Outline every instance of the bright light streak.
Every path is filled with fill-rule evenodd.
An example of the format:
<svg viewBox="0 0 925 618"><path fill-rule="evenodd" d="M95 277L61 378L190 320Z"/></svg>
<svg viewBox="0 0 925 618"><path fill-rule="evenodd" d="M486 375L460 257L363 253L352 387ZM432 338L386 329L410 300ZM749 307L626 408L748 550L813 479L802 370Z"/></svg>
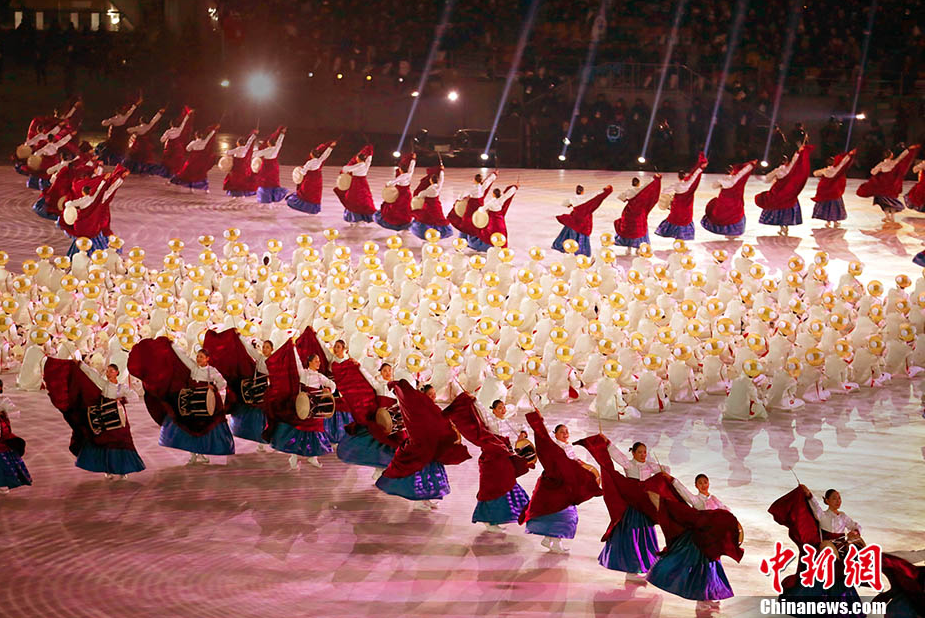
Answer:
<svg viewBox="0 0 925 618"><path fill-rule="evenodd" d="M780 64L780 68L773 106L769 124L769 129L763 158L767 159L777 120L779 108L788 72L796 34L802 12L802 0L791 0L785 45Z"/></svg>
<svg viewBox="0 0 925 618"><path fill-rule="evenodd" d="M394 158L400 158L401 156L401 152L396 150L392 154Z"/></svg>
<svg viewBox="0 0 925 618"><path fill-rule="evenodd" d="M637 160L640 164L644 164L646 162L646 158L643 156L639 156Z"/></svg>
<svg viewBox="0 0 925 618"><path fill-rule="evenodd" d="M769 166L769 162L767 160L763 160L760 162L760 166L763 168L765 168Z"/></svg>
<svg viewBox="0 0 925 618"><path fill-rule="evenodd" d="M274 95L276 87L273 78L269 75L265 73L254 73L247 79L247 90L251 97L258 100L266 100L270 98Z"/></svg>
<svg viewBox="0 0 925 618"><path fill-rule="evenodd" d="M487 153L483 153L480 155L480 159L484 161L486 161L489 159L489 155Z"/></svg>
<svg viewBox="0 0 925 618"><path fill-rule="evenodd" d="M411 93L411 97L416 98L420 96L420 92L416 90Z"/></svg>
<svg viewBox="0 0 925 618"><path fill-rule="evenodd" d="M563 162L566 161L566 157L563 153L558 156L558 160Z"/></svg>
<svg viewBox="0 0 925 618"><path fill-rule="evenodd" d="M857 113L858 100L859 100L862 82L864 78L870 41L877 9L878 0L872 0L864 41L862 49L861 61L857 77L855 93L852 110L847 131L845 150L849 151L854 120Z"/></svg>
<svg viewBox="0 0 925 618"><path fill-rule="evenodd" d="M666 75L671 57L678 38L678 31L686 3L686 0L679 0L669 38L659 78L659 81L651 111L650 117L643 145L641 156L639 157L640 163L644 163L647 150L655 118L657 113Z"/></svg>
<svg viewBox="0 0 925 618"><path fill-rule="evenodd" d="M458 101L459 97L459 93L455 90L451 90L447 95L447 99L452 102Z"/></svg>
<svg viewBox="0 0 925 618"><path fill-rule="evenodd" d="M866 119L866 114L862 112L862 113L857 114L855 117L855 119L860 120L862 121Z"/></svg>
<svg viewBox="0 0 925 618"><path fill-rule="evenodd" d="M748 0L737 0L736 11L730 35L727 44L727 51L723 68L718 85L708 131L703 150L705 155L708 154L713 132L717 122L717 114L722 101L726 80L728 76L733 56L738 44L741 30L745 17L746 10L748 5Z"/></svg>

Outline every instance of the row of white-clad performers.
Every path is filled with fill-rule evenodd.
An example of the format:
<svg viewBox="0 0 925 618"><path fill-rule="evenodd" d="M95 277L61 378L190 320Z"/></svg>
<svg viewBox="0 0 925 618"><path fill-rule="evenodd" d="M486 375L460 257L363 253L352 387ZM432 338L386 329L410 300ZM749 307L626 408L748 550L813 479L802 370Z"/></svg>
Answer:
<svg viewBox="0 0 925 618"><path fill-rule="evenodd" d="M744 531L727 506L711 493L708 476L697 474L693 493L664 467L649 460L646 445L637 441L627 453L600 433L570 443L569 427L559 424L551 436L539 410L526 414L526 426L498 400L487 411L464 390L441 410L431 384L416 388L404 379L395 382L387 362L374 377L347 355L345 342L338 340L329 351L309 326L295 342L288 340L277 349L266 340L259 351L233 329L208 331L194 360L167 338L145 339L133 348L128 360L129 373L142 383L146 408L160 427L159 445L190 452L189 464L208 463L207 455L233 455L235 436L289 454L291 468L298 469L300 456L320 468L319 457L333 452L345 463L374 468L375 485L383 492L413 501L418 508L429 512L450 489L446 466L460 464L471 457L463 438L479 449L479 485L472 522L485 524L487 532L504 532L502 525L519 521L551 552L568 553L561 541L576 537L579 504L602 494L611 518L598 562L606 568L627 573L628 580L645 581L674 594L712 607L734 594L720 562L722 555L740 561ZM134 392L111 364L102 375L80 361L50 358L44 360L43 379L53 405L61 412L72 430L70 447L78 467L117 479L146 468L134 446L124 405ZM833 541L843 555L852 544L863 545L859 525L841 510L841 496L834 488L826 491L823 505L802 484L773 503L768 512L796 538L817 546ZM11 432L9 399L0 398L0 493L32 482L22 458L26 443ZM886 554L883 569L893 587L881 595L895 610L921 610L922 577L917 592L902 577L922 570L898 556ZM804 586L796 576L785 579L782 599L859 600L856 590L837 578L835 587ZM516 480L539 462L543 470L530 497ZM572 445L584 446L599 468L580 460ZM668 547L661 551L654 526L660 525ZM535 441L528 441L528 425Z"/></svg>
<svg viewBox="0 0 925 618"><path fill-rule="evenodd" d="M278 157L286 134L285 126L260 139L256 129L218 156L215 140L219 125L214 124L193 133L194 110L184 107L160 138L164 148L159 162L151 132L166 110L162 108L148 118L140 115L140 96L102 122L109 136L94 149L78 138L84 110L79 99L69 102L63 115L37 116L30 124L26 138L13 157L17 170L29 177L27 185L43 192L33 208L38 215L54 220L71 238L90 237L95 249L106 247L106 238L111 235L109 210L115 191L129 173L162 175L179 186L208 191L208 172L217 164L226 174L222 188L233 198L257 195L258 203L286 202L292 209L311 214L320 212L324 183L321 170L337 143L333 141L320 144L310 152L307 161L293 170L294 192L281 187ZM505 218L519 186L493 187L498 173L476 174L473 187L462 192L446 214L440 200L445 176L441 166L429 168L412 191L416 154L404 153L394 170L395 177L385 185L378 210L366 178L373 160L373 147L368 144L342 167L334 191L344 208L344 220L351 223L376 223L389 230L408 230L423 240L429 228L448 238L456 230L474 250L486 251L496 233L507 237ZM823 168L812 172L809 161L814 147L806 143L763 178L772 186L754 197L762 212L759 223L779 227L782 235L803 222L799 196L811 175L818 177L812 217L837 227L848 217L843 198L848 170L856 163L854 150L837 155ZM657 204L670 212L654 231L659 236L688 240L695 238L693 199L708 160L701 154L693 168L678 173L678 181L663 190L659 173L645 180L636 177L618 197L627 203L620 217L614 221L615 243L631 250L649 242L648 215ZM856 192L881 207L887 224L905 207L925 213L925 160L913 165L920 146L899 146L897 156L889 150ZM700 225L709 232L733 238L745 233L744 188L758 162L751 161L729 167L728 174L714 184L721 192L708 202ZM568 238L578 243L578 254L591 255L592 214L612 191L611 186L589 199L580 185L564 205L566 212L556 217L563 227L551 246L562 252ZM904 179L911 169L919 178L901 200ZM913 260L925 267L925 251ZM117 166L113 172L103 173L103 164Z"/></svg>

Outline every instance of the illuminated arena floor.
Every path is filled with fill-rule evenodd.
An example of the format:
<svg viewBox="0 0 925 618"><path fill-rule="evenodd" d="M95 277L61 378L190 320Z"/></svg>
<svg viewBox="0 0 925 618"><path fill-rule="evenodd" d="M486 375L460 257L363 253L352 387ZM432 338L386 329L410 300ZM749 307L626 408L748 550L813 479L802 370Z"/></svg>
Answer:
<svg viewBox="0 0 925 618"><path fill-rule="evenodd" d="M12 419L14 431L29 442L25 459L36 484L0 498L3 585L0 589L0 616L359 616L475 616L694 616L696 605L649 586L627 585L622 574L600 568L596 560L609 517L600 498L581 505L578 534L567 557L547 553L536 538L511 525L506 536L488 534L471 522L477 484L477 459L448 470L453 491L433 514L414 511L410 502L378 492L367 468L348 467L329 455L323 468L289 472L286 455L256 453L253 443L237 441L239 455L204 466L185 467L186 453L157 447L157 427L137 400L128 406L135 442L149 469L119 483L76 469L67 449L69 430L44 393L17 393L14 374L6 374L7 393L23 412ZM721 422L717 396L634 421L603 423L604 433L625 447L638 439L690 487L699 471L712 477L712 490L735 512L746 532L743 563L723 560L736 597L723 603L719 616L757 616L757 597L771 594L770 583L757 566L787 534L766 513L767 505L795 485L791 467L817 494L832 486L842 491L844 510L862 525L865 540L895 551L925 548L920 501L925 493L925 423L921 416L921 378L809 406L795 414L773 414L768 422ZM130 177L116 197L112 228L131 245L144 246L152 264L164 253L166 239L180 236L195 251L195 236L237 225L253 250L278 237L291 250L297 232L317 232L334 225L355 251L369 237L382 243L391 233L374 225L347 229L334 195L328 190L320 217L221 196L186 193L158 179ZM867 266L863 279L920 275L910 258L919 250L925 215L899 214L900 227L885 230L871 201L850 197L845 230L824 230L810 219L812 179L802 201L806 223L786 239L758 223L757 207L748 209L749 230L735 243L699 230L692 246L698 259L714 248L737 249L743 241L755 244L759 260L776 271L794 251L809 259L821 248L834 260L829 273L840 276L847 260L859 259ZM593 192L610 182L618 192L627 186L631 173L569 171L503 170L499 183L521 182L509 218L510 242L521 260L530 245L548 246L560 229L554 218L578 182ZM0 169L0 246L18 264L46 242L62 254L70 243L54 225L29 210L37 196L11 168ZM547 408L547 424L568 423L573 439L599 430L582 402ZM596 215L596 235L609 230L621 206L611 197ZM449 170L443 204L467 185L472 171ZM392 170L378 167L369 174L375 197ZM713 190L707 177L695 202L698 219ZM670 251L670 240L652 236L657 257ZM746 189L746 201L767 185L752 179ZM520 479L530 492L538 472ZM652 231L664 215L656 209L649 224ZM328 168L327 183L333 184L337 170ZM211 176L213 187L221 187L221 174Z"/></svg>

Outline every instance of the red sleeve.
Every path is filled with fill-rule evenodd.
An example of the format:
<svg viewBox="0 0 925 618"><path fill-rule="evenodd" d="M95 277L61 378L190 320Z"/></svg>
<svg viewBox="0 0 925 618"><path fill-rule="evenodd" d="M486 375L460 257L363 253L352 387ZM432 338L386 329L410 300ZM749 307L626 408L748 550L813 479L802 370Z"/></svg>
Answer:
<svg viewBox="0 0 925 618"><path fill-rule="evenodd" d="M330 377L331 372L328 360L324 350L318 339L314 330L309 325L299 337L295 344L299 354L303 367L307 367L308 360L312 354L318 354L321 363L320 373Z"/></svg>
<svg viewBox="0 0 925 618"><path fill-rule="evenodd" d="M818 547L821 541L821 534L819 524L813 513L801 488L798 487L776 500L768 509L775 522L787 528L791 540L799 547L808 544Z"/></svg>

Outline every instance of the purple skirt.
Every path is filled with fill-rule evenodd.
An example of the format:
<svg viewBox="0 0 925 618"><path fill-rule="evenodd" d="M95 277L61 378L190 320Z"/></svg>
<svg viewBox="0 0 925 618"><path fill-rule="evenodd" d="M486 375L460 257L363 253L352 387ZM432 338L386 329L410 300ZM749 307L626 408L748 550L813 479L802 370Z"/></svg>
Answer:
<svg viewBox="0 0 925 618"><path fill-rule="evenodd" d="M576 536L578 521L578 512L576 506L572 505L558 512L530 519L526 524L526 533L533 534L556 538L572 539Z"/></svg>
<svg viewBox="0 0 925 618"><path fill-rule="evenodd" d="M26 184L27 188L40 191L49 188L51 184L49 180L34 175L30 175L28 179Z"/></svg>
<svg viewBox="0 0 925 618"><path fill-rule="evenodd" d="M436 462L432 462L417 472L402 478L389 478L381 475L376 482L376 487L385 493L398 496L415 501L439 499L450 493L450 486L444 465Z"/></svg>
<svg viewBox="0 0 925 618"><path fill-rule="evenodd" d="M913 263L921 267L925 268L925 250L916 254L913 259Z"/></svg>
<svg viewBox="0 0 925 618"><path fill-rule="evenodd" d="M373 215L367 215L359 214L349 210L345 209L343 217L344 221L350 223L369 223L373 222Z"/></svg>
<svg viewBox="0 0 925 618"><path fill-rule="evenodd" d="M506 494L490 501L478 501L472 516L472 524L481 522L493 525L497 525L516 522L529 501L529 495L516 481L514 487Z"/></svg>
<svg viewBox="0 0 925 618"><path fill-rule="evenodd" d="M552 249L565 253L564 246L564 242L570 239L576 241L579 247L577 254L585 255L591 257L590 237L586 235L577 232L567 226L563 226L559 234L552 244Z"/></svg>
<svg viewBox="0 0 925 618"><path fill-rule="evenodd" d="M173 184L191 189L208 191L209 187L208 179L192 182L187 182L175 176L170 179L170 183Z"/></svg>
<svg viewBox="0 0 925 618"><path fill-rule="evenodd" d="M451 225L441 226L436 226L425 224L417 221L413 221L410 228L411 233L422 240L426 240L426 232L430 229L436 229L440 234L442 239L452 237L454 233L454 229Z"/></svg>
<svg viewBox="0 0 925 618"><path fill-rule="evenodd" d="M76 467L92 472L115 474L121 475L139 472L145 469L145 465L135 449L126 449L104 448L88 442L83 445L75 462Z"/></svg>
<svg viewBox="0 0 925 618"><path fill-rule="evenodd" d="M161 427L158 444L162 446L204 455L233 455L235 451L234 439L227 422L222 422L205 435L201 436L192 436L177 425L168 416Z"/></svg>
<svg viewBox="0 0 925 618"><path fill-rule="evenodd" d="M802 217L801 208L798 201L791 207L786 209L772 210L762 210L761 214L759 218L759 223L768 225L781 226L791 226L803 224Z"/></svg>
<svg viewBox="0 0 925 618"><path fill-rule="evenodd" d="M286 202L289 207L295 210L309 214L317 214L321 211L321 207L320 203L317 204L304 201L299 197L297 193L290 193L286 198Z"/></svg>
<svg viewBox="0 0 925 618"><path fill-rule="evenodd" d="M230 407L229 416L229 423L232 434L236 437L246 440L262 444L268 444L262 435L266 427L266 417L263 411L258 408L249 405L242 402L237 402Z"/></svg>
<svg viewBox="0 0 925 618"><path fill-rule="evenodd" d="M226 190L228 191L225 191L226 195L234 198L249 197L256 195L258 192L254 191Z"/></svg>
<svg viewBox="0 0 925 618"><path fill-rule="evenodd" d="M485 252L493 246L484 242L476 236L469 235L467 238L467 244L470 249L481 252Z"/></svg>
<svg viewBox="0 0 925 618"><path fill-rule="evenodd" d="M847 607L850 612L854 603L860 601L860 597L854 587L849 588L844 585L844 579L836 576L834 585L828 589L824 588L823 582L815 582L813 586L809 588L803 587L798 580L792 588L786 590L778 597L780 601L843 602L847 603ZM865 618L865 614L860 612L838 614L840 616L856 618Z"/></svg>
<svg viewBox="0 0 925 618"><path fill-rule="evenodd" d="M97 250L104 250L108 248L109 244L109 239L102 231L99 235L90 239L92 244L91 249L87 252L90 254ZM69 258L80 252L76 244L76 237L72 242L66 254Z"/></svg>
<svg viewBox="0 0 925 618"><path fill-rule="evenodd" d="M694 600L722 600L734 596L730 585L723 568L719 560L711 561L702 553L692 541L690 532L686 532L673 543L668 550L648 572L647 581L657 587L683 598Z"/></svg>
<svg viewBox="0 0 925 618"><path fill-rule="evenodd" d="M679 226L671 223L666 219L661 222L655 231L656 235L684 240L693 240L695 237L695 228L693 223L688 224L683 226Z"/></svg>
<svg viewBox="0 0 925 618"><path fill-rule="evenodd" d="M339 443L346 438L347 434L345 429L347 425L354 421L351 414L340 411L336 411L333 416L324 419L324 433L330 443L335 444Z"/></svg>
<svg viewBox="0 0 925 618"><path fill-rule="evenodd" d="M886 213L894 213L901 212L905 208L902 202L898 198L883 196L876 196L873 201L875 205L877 205Z"/></svg>
<svg viewBox="0 0 925 618"><path fill-rule="evenodd" d="M166 169L163 165L152 163L141 163L128 158L123 160L122 165L134 175L147 175L164 176Z"/></svg>
<svg viewBox="0 0 925 618"><path fill-rule="evenodd" d="M638 238L629 238L623 237L617 234L614 235L614 245L630 248L637 248L644 243L649 243L648 231L644 235Z"/></svg>
<svg viewBox="0 0 925 618"><path fill-rule="evenodd" d="M599 557L599 563L607 569L632 573L644 573L650 570L658 560L659 548L654 525L647 516L631 507L627 507L621 520L613 530Z"/></svg>
<svg viewBox="0 0 925 618"><path fill-rule="evenodd" d="M307 431L300 430L286 423L279 422L271 438L270 444L275 450L306 457L319 456L330 453L334 450L323 432Z"/></svg>
<svg viewBox="0 0 925 618"><path fill-rule="evenodd" d="M383 468L388 466L396 453L394 448L376 441L365 428L360 428L353 434L347 434L338 444L336 455L344 463L356 465Z"/></svg>
<svg viewBox="0 0 925 618"><path fill-rule="evenodd" d="M33 205L32 210L40 217L49 220L53 221L57 221L58 215L53 214L48 212L46 205L46 201L44 197L40 197Z"/></svg>
<svg viewBox="0 0 925 618"><path fill-rule="evenodd" d="M25 485L32 485L32 479L21 457L17 452L10 451L0 452L0 487L14 488Z"/></svg>
<svg viewBox="0 0 925 618"><path fill-rule="evenodd" d="M381 211L377 211L373 217L375 222L383 228L395 231L402 231L406 230L410 228L412 224L412 221L402 225L395 225L384 220L381 215Z"/></svg>
<svg viewBox="0 0 925 618"><path fill-rule="evenodd" d="M260 203L276 203L285 199L288 193L287 189L280 187L259 187L256 192L258 201Z"/></svg>
<svg viewBox="0 0 925 618"><path fill-rule="evenodd" d="M825 201L816 203L813 209L812 218L827 221L841 221L847 219L847 212L842 198L836 198L838 199Z"/></svg>
<svg viewBox="0 0 925 618"><path fill-rule="evenodd" d="M746 223L746 217L743 216L741 220L731 225L719 225L714 223L705 215L701 220L701 226L708 231L719 235L728 236L738 236L744 234Z"/></svg>

